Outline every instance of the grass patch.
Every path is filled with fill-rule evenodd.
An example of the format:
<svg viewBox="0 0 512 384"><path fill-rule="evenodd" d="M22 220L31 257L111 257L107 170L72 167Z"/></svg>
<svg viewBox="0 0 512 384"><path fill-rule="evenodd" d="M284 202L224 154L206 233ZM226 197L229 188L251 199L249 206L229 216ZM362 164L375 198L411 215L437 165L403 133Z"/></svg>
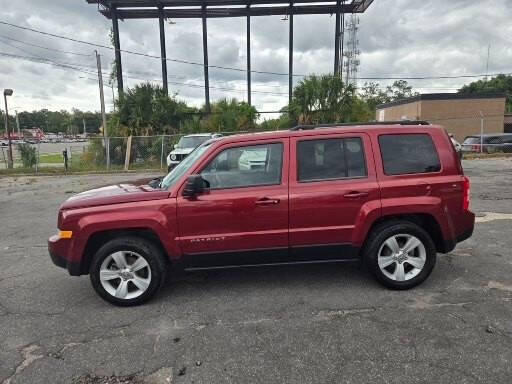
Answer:
<svg viewBox="0 0 512 384"><path fill-rule="evenodd" d="M39 158L39 163L50 164L54 164L58 163L59 164L63 164L64 162L62 154L57 153L55 154L41 154Z"/></svg>

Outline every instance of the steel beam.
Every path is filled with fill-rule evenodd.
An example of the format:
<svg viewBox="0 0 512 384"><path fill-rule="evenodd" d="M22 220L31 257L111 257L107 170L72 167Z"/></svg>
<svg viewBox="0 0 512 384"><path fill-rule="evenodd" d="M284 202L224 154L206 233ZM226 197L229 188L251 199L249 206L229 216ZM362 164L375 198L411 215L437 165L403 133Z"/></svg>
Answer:
<svg viewBox="0 0 512 384"><path fill-rule="evenodd" d="M333 70L334 75L335 75L339 74L340 62L340 24L341 14L340 10L341 6L341 0L337 0L337 8L335 22L335 45L334 68L334 72Z"/></svg>
<svg viewBox="0 0 512 384"><path fill-rule="evenodd" d="M289 11L289 6L277 6L271 7L215 8L206 8L206 18L224 18L254 16L286 15ZM159 13L158 9L121 9L117 10L118 18L125 19L142 19L159 18ZM165 17L174 19L187 18L202 18L204 11L200 8L165 8L164 13ZM337 4L330 5L314 5L294 6L294 14L298 15L319 14L334 14L337 10ZM348 13L360 13L363 11L358 11L351 5L341 6L341 12ZM111 18L112 11L111 8L99 11L106 17Z"/></svg>
<svg viewBox="0 0 512 384"><path fill-rule="evenodd" d="M161 57L162 72L163 88L168 95L168 83L167 64L166 47L165 30L164 19L163 8L160 8L159 27L160 35Z"/></svg>
<svg viewBox="0 0 512 384"><path fill-rule="evenodd" d="M205 96L205 109L208 115L211 111L210 105L209 88L209 78L208 57L207 34L207 25L206 8L207 7L203 6L202 27L203 47L204 69Z"/></svg>
<svg viewBox="0 0 512 384"><path fill-rule="evenodd" d="M249 105L252 105L251 94L251 46L250 42L251 38L251 31L250 16L247 16L247 33L246 31L247 37L246 35L247 41L247 101ZM250 5L246 6L250 8Z"/></svg>
<svg viewBox="0 0 512 384"><path fill-rule="evenodd" d="M157 4L164 7L178 7L195 6L200 7L204 5L208 7L211 6L237 6L235 5L247 6L249 3L253 5L269 5L284 4L288 5L290 1L284 0L157 0L159 1L151 0L85 0L90 4L99 4L107 8L111 6L119 8L127 7L128 8L144 8L155 7ZM367 8L373 0L353 0L351 3L354 8ZM316 3L335 3L337 0L295 0L294 4L307 3L313 4Z"/></svg>
<svg viewBox="0 0 512 384"><path fill-rule="evenodd" d="M294 46L293 41L294 34L293 21L294 11L293 2L290 2L289 11L289 67L289 71L288 75L289 81L289 105L291 105L293 92L293 50Z"/></svg>
<svg viewBox="0 0 512 384"><path fill-rule="evenodd" d="M116 72L119 97L123 92L124 87L123 84L123 79L122 68L121 53L119 33L119 29L117 13L115 8L111 9L114 40L115 56Z"/></svg>

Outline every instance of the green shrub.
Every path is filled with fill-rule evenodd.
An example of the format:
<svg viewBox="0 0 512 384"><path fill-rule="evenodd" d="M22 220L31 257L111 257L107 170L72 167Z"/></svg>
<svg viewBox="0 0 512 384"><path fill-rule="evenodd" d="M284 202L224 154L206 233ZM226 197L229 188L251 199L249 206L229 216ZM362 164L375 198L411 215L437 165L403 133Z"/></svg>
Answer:
<svg viewBox="0 0 512 384"><path fill-rule="evenodd" d="M18 146L17 147L21 157L23 165L26 168L30 168L37 164L36 148L31 146L30 144L18 144Z"/></svg>

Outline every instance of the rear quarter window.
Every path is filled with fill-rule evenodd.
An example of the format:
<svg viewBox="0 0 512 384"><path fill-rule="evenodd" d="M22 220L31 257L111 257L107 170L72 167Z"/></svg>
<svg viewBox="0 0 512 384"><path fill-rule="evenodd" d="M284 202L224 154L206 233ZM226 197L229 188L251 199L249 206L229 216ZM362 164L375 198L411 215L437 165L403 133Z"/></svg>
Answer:
<svg viewBox="0 0 512 384"><path fill-rule="evenodd" d="M382 157L384 172L387 175L396 175L437 172L441 170L441 166L438 154L432 139L429 134L391 134L379 136L379 144Z"/></svg>

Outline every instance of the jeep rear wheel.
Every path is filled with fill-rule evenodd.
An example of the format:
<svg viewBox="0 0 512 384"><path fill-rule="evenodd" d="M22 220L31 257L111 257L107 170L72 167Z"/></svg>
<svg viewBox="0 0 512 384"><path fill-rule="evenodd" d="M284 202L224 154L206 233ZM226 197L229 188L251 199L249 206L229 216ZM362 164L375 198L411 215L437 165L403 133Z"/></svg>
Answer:
<svg viewBox="0 0 512 384"><path fill-rule="evenodd" d="M137 305L147 301L157 292L164 282L166 273L166 264L161 251L150 242L144 239L135 237L123 237L107 242L97 251L92 261L90 271L90 279L95 290L105 300L116 305L125 306Z"/></svg>
<svg viewBox="0 0 512 384"><path fill-rule="evenodd" d="M404 221L394 221L377 226L369 237L364 255L367 265L379 282L391 289L410 289L423 282L430 274L435 264L436 258L436 251L434 243L428 233L416 224Z"/></svg>

